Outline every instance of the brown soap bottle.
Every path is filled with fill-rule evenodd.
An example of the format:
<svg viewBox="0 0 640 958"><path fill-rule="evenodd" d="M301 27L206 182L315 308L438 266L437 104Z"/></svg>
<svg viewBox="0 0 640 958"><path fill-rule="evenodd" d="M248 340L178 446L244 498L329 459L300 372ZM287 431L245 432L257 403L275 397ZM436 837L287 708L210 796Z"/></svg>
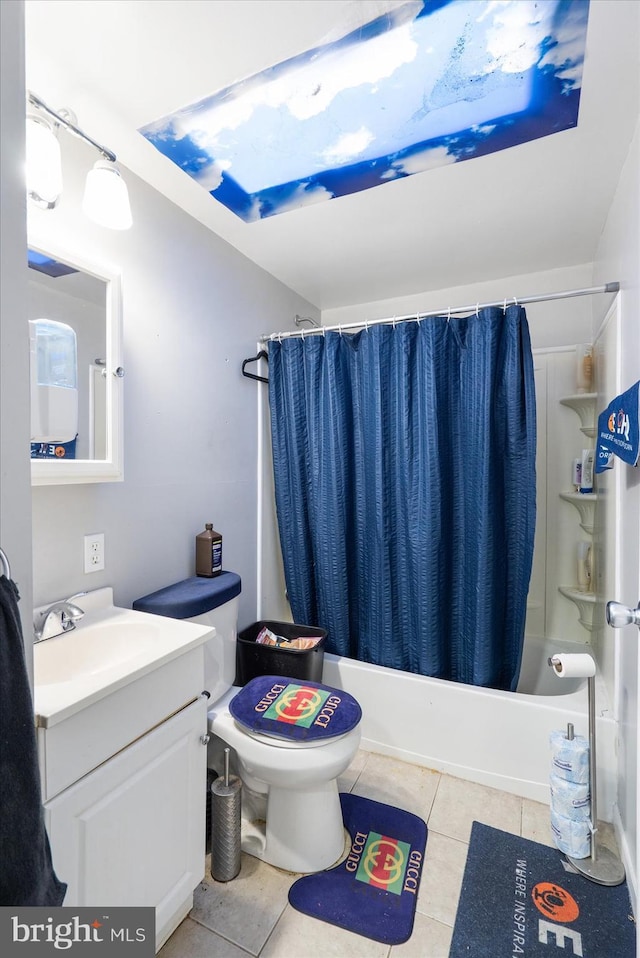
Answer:
<svg viewBox="0 0 640 958"><path fill-rule="evenodd" d="M211 523L206 523L205 531L196 536L196 576L213 577L219 575L222 570L222 535L214 530Z"/></svg>

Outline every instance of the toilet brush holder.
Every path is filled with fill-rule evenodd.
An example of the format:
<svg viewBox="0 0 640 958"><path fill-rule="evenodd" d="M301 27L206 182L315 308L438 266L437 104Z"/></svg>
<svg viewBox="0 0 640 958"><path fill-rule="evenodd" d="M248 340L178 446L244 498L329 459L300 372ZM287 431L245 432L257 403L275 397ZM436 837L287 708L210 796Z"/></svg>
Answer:
<svg viewBox="0 0 640 958"><path fill-rule="evenodd" d="M229 775L229 764L230 748L224 748L224 774L216 779L211 786L211 874L215 881L226 882L236 877L240 869L241 839L241 797L242 785L239 777Z"/></svg>

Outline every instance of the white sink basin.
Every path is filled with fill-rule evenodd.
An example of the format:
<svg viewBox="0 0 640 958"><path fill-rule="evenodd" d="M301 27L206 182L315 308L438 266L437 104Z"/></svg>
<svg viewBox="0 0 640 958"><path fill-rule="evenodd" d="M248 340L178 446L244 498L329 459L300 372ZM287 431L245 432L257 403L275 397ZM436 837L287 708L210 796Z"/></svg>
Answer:
<svg viewBox="0 0 640 958"><path fill-rule="evenodd" d="M120 620L84 626L80 623L75 629L63 635L38 643L35 653L34 673L36 685L41 686L77 680L79 676L88 676L113 670L153 650L149 647L159 639L160 630L152 623L129 622L124 616Z"/></svg>
<svg viewBox="0 0 640 958"><path fill-rule="evenodd" d="M111 588L97 590L74 600L86 613L68 633L36 643L34 647L34 701L37 723L46 726L127 684L143 674L159 667L173 658L207 641L214 632L203 626L114 606Z"/></svg>

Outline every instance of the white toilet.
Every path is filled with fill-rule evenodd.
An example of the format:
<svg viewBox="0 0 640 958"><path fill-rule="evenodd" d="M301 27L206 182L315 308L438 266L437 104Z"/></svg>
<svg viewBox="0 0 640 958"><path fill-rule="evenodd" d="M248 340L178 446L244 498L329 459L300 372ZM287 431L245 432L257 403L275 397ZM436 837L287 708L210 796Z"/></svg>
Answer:
<svg viewBox="0 0 640 958"><path fill-rule="evenodd" d="M239 714L238 702L250 695L252 685L281 689L293 687L273 677L253 680L244 690L233 684L236 673L237 617L241 580L234 572L225 572L214 578L193 577L137 600L132 605L137 610L188 620L215 628L216 636L205 647L205 688L210 693L209 730L212 734L208 755L208 766L221 774L225 746L232 748L232 769L243 780L241 849L277 867L295 872L310 873L330 867L343 855L345 837L337 781L352 761L360 742L359 707L351 697L339 691L340 698L348 698L357 711L357 717L343 734L333 734L326 728L323 738L307 740L280 737L288 732L288 723L277 723L278 734L266 733L264 728L251 729L233 716L230 707ZM316 686L299 678L290 678L289 683Z"/></svg>

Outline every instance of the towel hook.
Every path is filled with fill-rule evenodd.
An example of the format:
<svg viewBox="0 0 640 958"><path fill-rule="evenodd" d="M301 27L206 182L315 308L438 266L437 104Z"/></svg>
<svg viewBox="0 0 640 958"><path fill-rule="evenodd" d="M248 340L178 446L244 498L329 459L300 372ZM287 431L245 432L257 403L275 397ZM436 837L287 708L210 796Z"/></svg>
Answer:
<svg viewBox="0 0 640 958"><path fill-rule="evenodd" d="M0 573L5 575L7 579L11 579L11 572L10 565L9 561L5 552L0 547L0 567L1 565Z"/></svg>

